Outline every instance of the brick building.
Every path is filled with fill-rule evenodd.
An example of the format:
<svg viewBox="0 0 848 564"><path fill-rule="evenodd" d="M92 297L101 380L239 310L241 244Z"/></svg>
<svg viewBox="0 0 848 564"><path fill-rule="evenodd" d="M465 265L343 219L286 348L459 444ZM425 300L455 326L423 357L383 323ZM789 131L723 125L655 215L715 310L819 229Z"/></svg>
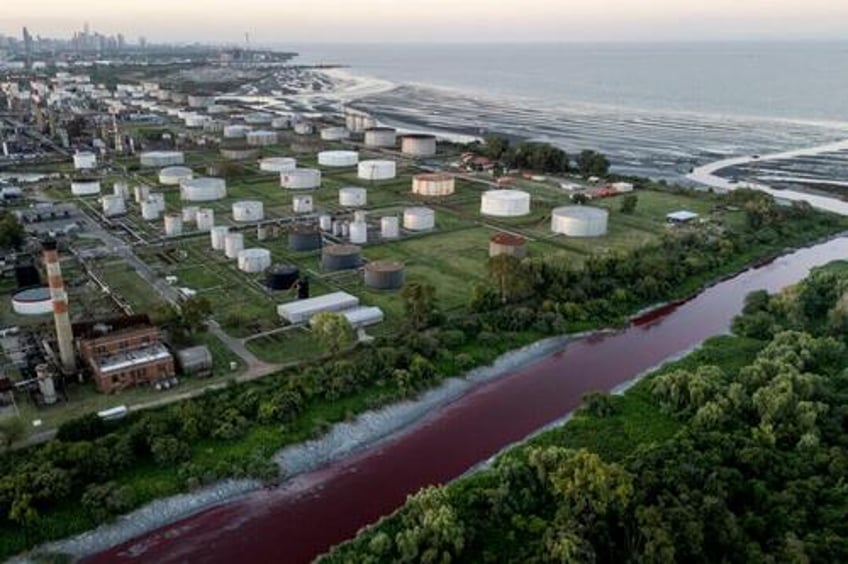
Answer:
<svg viewBox="0 0 848 564"><path fill-rule="evenodd" d="M173 377L175 373L173 356L161 342L159 332L146 315L138 315L98 322L74 324L74 330L80 355L86 365L90 370L99 390L105 394L136 386L155 382Z"/></svg>

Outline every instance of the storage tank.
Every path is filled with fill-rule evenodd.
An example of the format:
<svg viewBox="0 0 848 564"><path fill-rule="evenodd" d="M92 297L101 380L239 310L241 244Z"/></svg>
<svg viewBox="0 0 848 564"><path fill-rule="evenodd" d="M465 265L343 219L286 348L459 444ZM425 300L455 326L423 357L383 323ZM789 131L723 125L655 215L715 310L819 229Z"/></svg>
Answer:
<svg viewBox="0 0 848 564"><path fill-rule="evenodd" d="M210 118L208 116L197 114L192 113L185 116L184 121L186 127L194 129L198 128L202 128L205 124Z"/></svg>
<svg viewBox="0 0 848 564"><path fill-rule="evenodd" d="M300 274L298 267L290 264L283 264L272 267L267 273L265 283L266 287L272 290L289 290L296 284L299 278Z"/></svg>
<svg viewBox="0 0 848 564"><path fill-rule="evenodd" d="M80 197L96 195L99 195L101 191L101 185L99 179L93 178L78 178L71 181L71 191L72 195Z"/></svg>
<svg viewBox="0 0 848 564"><path fill-rule="evenodd" d="M299 122L295 123L293 128L295 133L299 135L309 135L313 133L313 127L310 123L306 122Z"/></svg>
<svg viewBox="0 0 848 564"><path fill-rule="evenodd" d="M587 206L568 206L556 208L552 211L551 228L553 232L573 237L597 237L607 234L608 213L606 209Z"/></svg>
<svg viewBox="0 0 848 564"><path fill-rule="evenodd" d="M226 182L223 178L207 177L201 177L183 181L180 183L180 196L183 201L202 202L222 199L227 196L227 189Z"/></svg>
<svg viewBox="0 0 848 564"><path fill-rule="evenodd" d="M148 151L140 154L140 162L141 166L150 167L159 167L157 168L176 165L182 165L184 162L184 154L179 151Z"/></svg>
<svg viewBox="0 0 848 564"><path fill-rule="evenodd" d="M258 241L264 241L268 239L269 235L269 228L266 226L258 223L257 228L256 237Z"/></svg>
<svg viewBox="0 0 848 564"><path fill-rule="evenodd" d="M248 132L252 131L251 127L243 125L237 124L225 126L223 132L223 137L226 139L235 139L244 138Z"/></svg>
<svg viewBox="0 0 848 564"><path fill-rule="evenodd" d="M354 222L358 222L363 223L367 222L367 211L363 210L356 210L353 215L354 217Z"/></svg>
<svg viewBox="0 0 848 564"><path fill-rule="evenodd" d="M169 237L177 236L182 234L183 226L181 213L169 213L164 215L164 227L165 235Z"/></svg>
<svg viewBox="0 0 848 564"><path fill-rule="evenodd" d="M299 194L293 196L292 203L292 208L294 213L309 213L313 212L313 198L311 195Z"/></svg>
<svg viewBox="0 0 848 564"><path fill-rule="evenodd" d="M240 251L238 255L238 268L243 271L249 273L255 273L262 272L271 266L271 254L269 250L260 248L251 248Z"/></svg>
<svg viewBox="0 0 848 564"><path fill-rule="evenodd" d="M113 186L113 194L120 197L125 201L130 198L130 194L129 185L125 182L115 182Z"/></svg>
<svg viewBox="0 0 848 564"><path fill-rule="evenodd" d="M325 246L322 251L322 269L329 272L358 268L361 264L361 248L355 245L341 244L343 245L333 245Z"/></svg>
<svg viewBox="0 0 848 564"><path fill-rule="evenodd" d="M366 205L367 201L367 191L365 188L353 187L344 187L339 190L339 205L347 207L358 207Z"/></svg>
<svg viewBox="0 0 848 564"><path fill-rule="evenodd" d="M358 167L358 177L361 179L374 181L377 180L386 180L396 178L396 162L389 160L367 160L359 162Z"/></svg>
<svg viewBox="0 0 848 564"><path fill-rule="evenodd" d="M225 105L217 104L210 104L206 109L206 113L213 115L220 115L224 114L229 113L229 107Z"/></svg>
<svg viewBox="0 0 848 564"><path fill-rule="evenodd" d="M349 138L349 132L343 127L330 126L332 127L326 127L321 129L320 134L321 139L327 141L337 141Z"/></svg>
<svg viewBox="0 0 848 564"><path fill-rule="evenodd" d="M182 166L171 166L160 169L159 176L159 183L166 186L178 185L185 180L189 180L193 178L193 173L190 168Z"/></svg>
<svg viewBox="0 0 848 564"><path fill-rule="evenodd" d="M49 288L44 287L28 288L13 295L12 300L12 307L14 312L19 315L28 316L40 315L53 313L53 302Z"/></svg>
<svg viewBox="0 0 848 564"><path fill-rule="evenodd" d="M403 225L405 229L412 231L421 231L430 230L435 227L435 213L432 209L424 207L412 207L404 210L403 219Z"/></svg>
<svg viewBox="0 0 848 564"><path fill-rule="evenodd" d="M270 125L272 121L273 115L261 112L255 112L253 113L247 114L244 118L245 123L251 125Z"/></svg>
<svg viewBox="0 0 848 564"><path fill-rule="evenodd" d="M225 257L232 259L237 259L239 254L244 248L244 237L242 233L238 232L230 232L225 235L224 242Z"/></svg>
<svg viewBox="0 0 848 564"><path fill-rule="evenodd" d="M164 212L166 207L164 194L162 193L151 192L148 196L147 201L152 202L156 204L158 208L160 213Z"/></svg>
<svg viewBox="0 0 848 564"><path fill-rule="evenodd" d="M232 211L233 219L238 222L247 222L260 221L264 219L264 207L262 201L252 200L246 200L244 201L234 202L232 206Z"/></svg>
<svg viewBox="0 0 848 564"><path fill-rule="evenodd" d="M453 175L442 173L435 173L433 174L418 174L413 177L412 186L413 193L421 196L430 197L440 197L452 195L455 191L455 180Z"/></svg>
<svg viewBox="0 0 848 564"><path fill-rule="evenodd" d="M322 237L320 231L317 227L309 226L298 226L288 233L288 245L290 250L301 252L317 250L322 247Z"/></svg>
<svg viewBox="0 0 848 564"><path fill-rule="evenodd" d="M359 156L356 151L336 150L331 151L323 151L318 153L318 161L319 165L331 167L352 167L358 163Z"/></svg>
<svg viewBox="0 0 848 564"><path fill-rule="evenodd" d="M418 157L430 157L435 155L437 150L437 144L435 135L425 134L411 134L402 136L401 145L402 154Z"/></svg>
<svg viewBox="0 0 848 564"><path fill-rule="evenodd" d="M198 376L211 375L213 370L213 358L211 353L207 347L201 345L179 350L176 353L176 361L182 374Z"/></svg>
<svg viewBox="0 0 848 564"><path fill-rule="evenodd" d="M97 164L97 158L94 152L82 151L84 152L79 152L73 155L73 162L75 170L87 170L96 168Z"/></svg>
<svg viewBox="0 0 848 564"><path fill-rule="evenodd" d="M512 256L518 259L524 259L527 255L527 241L525 237L509 233L496 233L490 238L489 247L489 256L493 257L501 255L507 255Z"/></svg>
<svg viewBox="0 0 848 564"><path fill-rule="evenodd" d="M403 263L391 260L380 260L367 263L364 268L364 281L366 286L370 288L382 290L396 290L403 287L405 280L405 267Z"/></svg>
<svg viewBox="0 0 848 564"><path fill-rule="evenodd" d="M211 246L213 250L221 251L225 249L225 239L229 231L229 226L214 226L209 230L210 232Z"/></svg>
<svg viewBox="0 0 848 564"><path fill-rule="evenodd" d="M281 173L280 178L281 187L289 189L315 189L320 187L321 181L321 171L317 169L301 168L294 169L296 170Z"/></svg>
<svg viewBox="0 0 848 564"><path fill-rule="evenodd" d="M252 131L246 134L246 141L248 145L256 147L259 146L267 146L275 144L278 142L278 136L276 132L267 130L255 130L257 131Z"/></svg>
<svg viewBox="0 0 848 564"><path fill-rule="evenodd" d="M123 197L116 195L104 195L101 199L102 210L104 217L114 217L122 215L126 213L126 205Z"/></svg>
<svg viewBox="0 0 848 564"><path fill-rule="evenodd" d="M349 239L352 244L363 244L367 242L367 234L368 228L367 223L363 222L355 221L349 224Z"/></svg>
<svg viewBox="0 0 848 564"><path fill-rule="evenodd" d="M226 124L223 120L209 119L203 123L203 127L204 131L210 133L223 133Z"/></svg>
<svg viewBox="0 0 848 564"><path fill-rule="evenodd" d="M321 230L327 232L332 231L332 216L324 214L319 217L319 225Z"/></svg>
<svg viewBox="0 0 848 564"><path fill-rule="evenodd" d="M365 138L364 136L365 145L369 147L394 147L396 144L397 131L393 128L385 127L373 127L365 130Z"/></svg>
<svg viewBox="0 0 848 564"><path fill-rule="evenodd" d="M148 199L141 203L141 214L143 219L149 221L154 221L159 219L161 212L158 202L152 201Z"/></svg>
<svg viewBox="0 0 848 564"><path fill-rule="evenodd" d="M296 169L297 165L296 159L283 157L271 157L262 159L259 166L261 171L277 173L290 172Z"/></svg>
<svg viewBox="0 0 848 564"><path fill-rule="evenodd" d="M481 202L481 214L498 217L519 217L530 213L530 194L523 191L506 189L508 190L491 190L487 191L482 195Z"/></svg>
<svg viewBox="0 0 848 564"><path fill-rule="evenodd" d="M288 117L279 116L272 119L271 123L271 127L278 130L283 129L289 129L291 126L291 119Z"/></svg>
<svg viewBox="0 0 848 564"><path fill-rule="evenodd" d="M214 210L207 208L202 208L198 210L196 217L196 223L198 231L210 231L214 224Z"/></svg>
<svg viewBox="0 0 848 564"><path fill-rule="evenodd" d="M235 145L233 146L225 146L220 148L219 153L226 159L236 161L251 160L257 158L260 154L258 149L248 145L240 146L242 145Z"/></svg>
<svg viewBox="0 0 848 564"><path fill-rule="evenodd" d="M187 99L187 103L189 107L194 109L201 108L208 106L214 102L214 97L210 96L200 95L197 94L193 95L188 95Z"/></svg>
<svg viewBox="0 0 848 564"><path fill-rule="evenodd" d="M196 216L200 207L194 206L187 206L182 208L182 219L184 224L192 223L196 223Z"/></svg>
<svg viewBox="0 0 848 564"><path fill-rule="evenodd" d="M150 193L150 187L146 185L136 185L134 188L134 199L137 204L140 204L147 199Z"/></svg>
<svg viewBox="0 0 848 564"><path fill-rule="evenodd" d="M396 216L386 216L381 218L381 238L386 239L395 239L399 237L399 218Z"/></svg>

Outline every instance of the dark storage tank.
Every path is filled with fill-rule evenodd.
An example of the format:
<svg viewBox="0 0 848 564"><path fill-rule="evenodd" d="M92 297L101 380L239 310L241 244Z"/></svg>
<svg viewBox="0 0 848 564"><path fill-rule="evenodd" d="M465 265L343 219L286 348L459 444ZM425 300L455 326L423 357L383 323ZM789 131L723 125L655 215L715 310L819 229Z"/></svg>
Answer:
<svg viewBox="0 0 848 564"><path fill-rule="evenodd" d="M497 233L490 238L489 251L489 256L493 257L505 254L519 259L523 259L527 257L527 240L523 236L507 233Z"/></svg>
<svg viewBox="0 0 848 564"><path fill-rule="evenodd" d="M266 276L265 285L272 290L289 290L296 284L300 275L298 267L288 264L278 265L270 269Z"/></svg>
<svg viewBox="0 0 848 564"><path fill-rule="evenodd" d="M324 248L322 254L322 269L326 271L334 271L358 268L361 264L361 250L360 246L342 244L340 245L331 245Z"/></svg>
<svg viewBox="0 0 848 564"><path fill-rule="evenodd" d="M297 228L290 232L288 237L289 245L289 249L295 251L312 251L322 248L322 237L320 231L317 227L303 227Z"/></svg>
<svg viewBox="0 0 848 564"><path fill-rule="evenodd" d="M387 260L372 261L364 266L364 280L366 285L370 288L385 290L395 290L403 287L405 279L405 267L403 263L397 261Z"/></svg>

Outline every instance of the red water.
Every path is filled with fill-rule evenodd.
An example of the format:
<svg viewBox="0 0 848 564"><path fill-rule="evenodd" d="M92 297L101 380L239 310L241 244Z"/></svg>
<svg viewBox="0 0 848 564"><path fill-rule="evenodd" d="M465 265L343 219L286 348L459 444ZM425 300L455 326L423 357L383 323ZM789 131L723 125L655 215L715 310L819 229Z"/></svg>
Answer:
<svg viewBox="0 0 848 564"><path fill-rule="evenodd" d="M726 332L748 293L758 289L777 290L805 278L810 268L848 255L848 239L840 238L787 256L712 287L690 301L663 310L662 315L651 315L623 331L576 341L562 351L497 380L479 386L449 406L436 410L409 430L377 446L297 478L279 488L253 493L173 524L87 559L99 563L130 561L163 563L178 562L306 562L355 534L358 529L393 511L412 493L427 485L447 482L512 443L565 416L578 405L582 396L590 390L609 390L674 356L693 348L709 336Z"/></svg>

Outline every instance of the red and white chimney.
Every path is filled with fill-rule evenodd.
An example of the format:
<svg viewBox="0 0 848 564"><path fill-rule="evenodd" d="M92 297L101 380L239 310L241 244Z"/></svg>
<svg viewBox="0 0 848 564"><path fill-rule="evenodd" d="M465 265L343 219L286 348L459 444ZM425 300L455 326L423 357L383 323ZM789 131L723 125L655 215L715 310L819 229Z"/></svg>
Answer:
<svg viewBox="0 0 848 564"><path fill-rule="evenodd" d="M43 257L47 273L50 292L52 300L59 356L63 372L70 373L76 370L76 357L73 345L73 334L69 314L68 297L64 287L61 271L56 242L51 240L43 243Z"/></svg>

